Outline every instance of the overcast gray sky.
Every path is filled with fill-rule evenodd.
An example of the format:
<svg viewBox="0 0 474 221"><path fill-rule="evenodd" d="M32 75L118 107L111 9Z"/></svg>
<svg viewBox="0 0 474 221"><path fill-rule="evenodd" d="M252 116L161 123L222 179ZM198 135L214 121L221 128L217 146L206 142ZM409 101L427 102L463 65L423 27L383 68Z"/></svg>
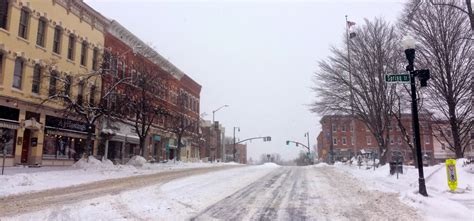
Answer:
<svg viewBox="0 0 474 221"><path fill-rule="evenodd" d="M84 0L90 5L107 17L116 20L144 41L153 45L158 52L202 85L201 100L201 112L207 113L206 119L211 120L213 110L225 104L231 106L217 112L215 118L226 126L226 136L232 136L233 126L239 126L241 130L237 135L240 139L257 136L272 136L272 142L254 141L248 144L248 156L257 159L263 153L278 153L285 159L294 159L302 148L285 145L285 140L289 139L306 143L305 133L309 130L311 146L315 144L317 135L320 131L319 116L309 112L307 106L315 97L311 90L313 73L317 70L317 61L328 57L330 45L340 45L345 32L345 14L350 20L362 25L364 18L382 17L394 23L403 5L404 0L359 0L269 1L169 1L147 0Z"/></svg>

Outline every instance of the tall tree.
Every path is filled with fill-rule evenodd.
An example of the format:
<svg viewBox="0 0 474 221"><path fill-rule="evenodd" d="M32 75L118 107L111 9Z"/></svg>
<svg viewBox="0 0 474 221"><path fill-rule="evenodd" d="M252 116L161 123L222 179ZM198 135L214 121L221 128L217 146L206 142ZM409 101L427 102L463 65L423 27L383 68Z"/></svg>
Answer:
<svg viewBox="0 0 474 221"><path fill-rule="evenodd" d="M449 4L461 7L460 1L444 0L446 1L436 1L436 5L426 2L417 3L412 1L406 5L400 26L402 32L412 35L419 43L417 47L418 58L417 62L419 66L429 68L432 75L426 93L427 98L426 105L431 110L436 121L448 120L451 129L450 133L445 133L442 127L433 129L440 130L441 134L447 135L444 140L448 143L448 148L455 152L457 158L463 157L465 149L469 145L470 135L473 125L472 104L473 100L472 96L474 61L474 45L472 40L474 32L471 31L469 19L459 10L455 7L448 7L443 4ZM417 10L412 10L416 3Z"/></svg>
<svg viewBox="0 0 474 221"><path fill-rule="evenodd" d="M110 96L114 94L117 87L128 79L118 79L111 77L109 69L110 54L103 53L101 58L94 65L93 70L83 73L62 73L56 70L56 60L51 60L42 65L48 69L44 74L44 78L49 80L47 87L40 87L41 93L49 96L41 102L42 104L49 103L53 105L57 105L62 111L65 116L75 118L86 123L86 127L87 137L85 141L86 149L83 154L88 155L92 155L92 137L95 132L94 130L96 122L103 116L109 113L110 110L107 105L107 101ZM107 84L101 84L108 78L114 79Z"/></svg>
<svg viewBox="0 0 474 221"><path fill-rule="evenodd" d="M188 115L189 109L188 111L189 102L188 95L184 92L180 92L177 98L177 108L175 112L171 114L171 121L169 125L168 130L176 134L177 140L176 159L181 161L181 148L183 147L182 142L183 138L187 135L190 135L190 137L196 136L198 132L199 121L198 119L194 119Z"/></svg>
<svg viewBox="0 0 474 221"><path fill-rule="evenodd" d="M470 24L471 31L473 31L474 33L474 14L473 9L474 5L474 1L470 0L462 0L464 1L464 5L462 4L460 0L449 0L451 1L443 0L415 0L413 5L412 3L411 5L411 9L412 13L407 14L410 15L415 11L418 10L419 7L427 1L432 5L437 6L450 7L462 13L468 17Z"/></svg>
<svg viewBox="0 0 474 221"><path fill-rule="evenodd" d="M340 113L351 114L353 109L355 117L363 121L377 140L381 164L385 164L388 142L388 126L390 118L391 109L394 102L395 86L384 83L384 75L398 73L401 66L400 60L403 56L398 47L398 39L395 28L382 19L378 18L372 21L365 20L365 24L355 30L357 36L345 42L350 48L350 61L346 48L331 48L332 55L328 59L319 62L319 69L315 74L315 85L313 89L316 93L317 100L312 105L312 111L323 114L331 114ZM351 103L351 89L353 94ZM350 79L349 72L352 75Z"/></svg>
<svg viewBox="0 0 474 221"><path fill-rule="evenodd" d="M125 82L120 93L119 103L120 107L119 115L132 122L132 124L139 138L139 147L141 156L145 156L145 149L146 139L153 125L157 126L157 122L160 118L168 113L165 108L161 100L164 99L167 82L162 72L143 56L139 55L135 55L140 57L139 62L129 65L130 75L130 81Z"/></svg>

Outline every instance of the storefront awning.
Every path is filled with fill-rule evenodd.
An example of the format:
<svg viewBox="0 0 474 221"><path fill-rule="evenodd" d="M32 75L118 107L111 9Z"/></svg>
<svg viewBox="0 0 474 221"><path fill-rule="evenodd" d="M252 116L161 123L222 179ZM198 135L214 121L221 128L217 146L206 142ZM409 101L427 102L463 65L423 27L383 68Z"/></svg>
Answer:
<svg viewBox="0 0 474 221"><path fill-rule="evenodd" d="M113 141L126 142L126 143L139 144L139 137L137 136L132 135L128 134L123 134L117 133L109 140Z"/></svg>
<svg viewBox="0 0 474 221"><path fill-rule="evenodd" d="M0 128L14 129L18 129L20 127L19 123L14 121L0 120Z"/></svg>

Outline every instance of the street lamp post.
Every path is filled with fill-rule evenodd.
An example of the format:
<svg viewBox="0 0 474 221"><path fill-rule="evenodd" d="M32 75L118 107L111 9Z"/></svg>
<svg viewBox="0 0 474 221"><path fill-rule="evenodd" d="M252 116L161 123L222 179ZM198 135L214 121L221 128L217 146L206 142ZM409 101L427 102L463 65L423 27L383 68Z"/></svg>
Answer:
<svg viewBox="0 0 474 221"><path fill-rule="evenodd" d="M420 137L418 112L416 92L416 86L415 77L420 74L420 80L422 81L421 86L426 86L426 72L428 72L428 80L429 78L429 71L425 70L425 73L419 72L414 70L415 50L415 40L411 37L408 36L403 39L402 43L403 49L404 47L406 57L408 61L408 66L406 66L406 71L410 72L411 95L412 103L412 117L414 133L414 139L417 156L417 160L419 177L419 193L424 196L428 196L426 189L423 168Z"/></svg>
<svg viewBox="0 0 474 221"><path fill-rule="evenodd" d="M237 128L239 133L240 131L240 127L233 127L233 161L236 162L235 158L236 152L236 140L235 135L235 131Z"/></svg>
<svg viewBox="0 0 474 221"><path fill-rule="evenodd" d="M216 112L223 108L228 107L230 106L226 104L227 105L224 105L218 108L217 109L212 111L213 116L212 121L213 124L215 120L215 112Z"/></svg>

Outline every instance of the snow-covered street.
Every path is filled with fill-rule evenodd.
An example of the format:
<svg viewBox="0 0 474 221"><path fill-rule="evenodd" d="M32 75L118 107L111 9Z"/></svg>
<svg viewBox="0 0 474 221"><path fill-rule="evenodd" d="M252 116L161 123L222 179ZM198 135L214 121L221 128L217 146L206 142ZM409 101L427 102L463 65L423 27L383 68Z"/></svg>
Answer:
<svg viewBox="0 0 474 221"><path fill-rule="evenodd" d="M65 191L63 200L26 213L9 214L0 220L185 220L193 219L198 220L362 220L382 220L386 219L405 220L421 220L414 208L401 203L396 193L387 193L370 190L360 181L332 166L282 167L272 164L225 169L207 168L198 169L210 171L185 173L186 170L172 171L160 174L152 180L146 179L141 182L135 179L135 184L114 183L96 188L86 188L82 192L70 193ZM25 207L20 203L11 203L10 207ZM44 200L49 200L56 197L44 195ZM8 204L5 200L0 199L0 203ZM168 173L168 178L162 175Z"/></svg>

